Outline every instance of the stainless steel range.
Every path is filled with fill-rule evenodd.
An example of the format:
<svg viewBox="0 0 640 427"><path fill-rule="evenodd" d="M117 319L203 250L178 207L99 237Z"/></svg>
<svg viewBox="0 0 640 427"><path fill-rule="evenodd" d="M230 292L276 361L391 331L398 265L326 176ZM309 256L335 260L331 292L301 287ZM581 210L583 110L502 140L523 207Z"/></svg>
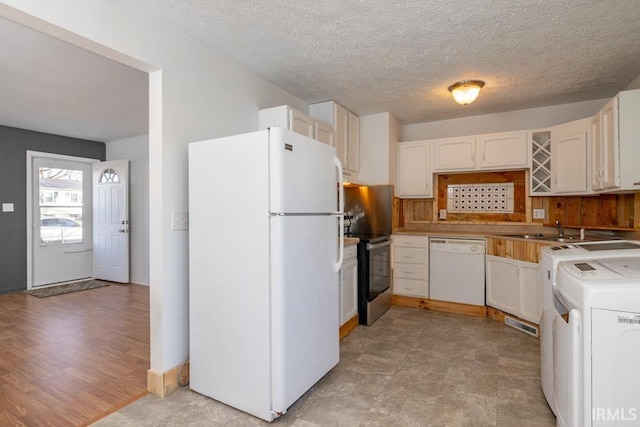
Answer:
<svg viewBox="0 0 640 427"><path fill-rule="evenodd" d="M357 254L358 258L358 300L359 324L370 325L376 321L391 305L390 283L391 279L391 265L390 238L392 226L391 214L392 208L393 187L388 184L378 186L354 186L345 188L345 221L348 235L359 238Z"/></svg>

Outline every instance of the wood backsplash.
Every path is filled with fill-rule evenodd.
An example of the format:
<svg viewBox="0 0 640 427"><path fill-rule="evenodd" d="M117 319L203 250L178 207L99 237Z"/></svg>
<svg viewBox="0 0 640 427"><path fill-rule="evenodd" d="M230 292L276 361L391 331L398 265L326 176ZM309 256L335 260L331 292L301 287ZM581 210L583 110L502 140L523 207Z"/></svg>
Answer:
<svg viewBox="0 0 640 427"><path fill-rule="evenodd" d="M557 219L568 227L576 228L622 230L640 230L640 192L624 194L608 194L588 196L544 197L528 197L528 176L525 170L512 172L451 174L438 176L437 198L431 199L394 199L394 228L423 224L448 223L523 223L537 225L553 225ZM438 220L438 209L446 209L446 185L451 184L476 184L491 182L514 182L514 196L517 200L514 206L515 214L467 213L448 213L446 220ZM532 219L532 209L545 209L546 215L544 219Z"/></svg>

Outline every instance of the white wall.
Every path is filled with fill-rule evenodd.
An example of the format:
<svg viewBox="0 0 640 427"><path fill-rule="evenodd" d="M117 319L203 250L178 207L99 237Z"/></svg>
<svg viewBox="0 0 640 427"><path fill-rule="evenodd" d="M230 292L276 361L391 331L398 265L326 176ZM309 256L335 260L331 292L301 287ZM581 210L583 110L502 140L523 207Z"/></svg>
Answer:
<svg viewBox="0 0 640 427"><path fill-rule="evenodd" d="M129 195L130 247L130 281L134 283L148 285L150 281L149 268L149 135L140 136L112 141L106 143L106 160L117 160L126 159L130 161L129 176Z"/></svg>
<svg viewBox="0 0 640 427"><path fill-rule="evenodd" d="M402 132L402 141L409 141L451 137L498 132L545 128L567 122L592 116L609 100L607 99L588 101L498 113L481 115L440 121L405 125Z"/></svg>
<svg viewBox="0 0 640 427"><path fill-rule="evenodd" d="M181 364L188 352L188 233L170 231L171 210L186 211L188 206L187 157L187 144L192 141L258 130L258 110L265 107L286 104L303 111L309 110L306 103L268 82L237 63L154 17L153 11L140 9L135 2L104 0L5 0L0 6L0 15L150 73L149 163L150 225L150 271L151 371L165 372Z"/></svg>

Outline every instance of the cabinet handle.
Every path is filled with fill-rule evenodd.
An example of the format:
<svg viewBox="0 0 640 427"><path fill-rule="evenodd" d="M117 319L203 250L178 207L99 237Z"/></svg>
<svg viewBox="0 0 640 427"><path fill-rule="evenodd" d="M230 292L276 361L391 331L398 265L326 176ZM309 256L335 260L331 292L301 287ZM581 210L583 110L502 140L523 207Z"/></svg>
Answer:
<svg viewBox="0 0 640 427"><path fill-rule="evenodd" d="M415 257L411 256L403 256L404 258L408 259L412 259Z"/></svg>
<svg viewBox="0 0 640 427"><path fill-rule="evenodd" d="M631 184L633 185L640 185L640 182L635 182L633 183Z"/></svg>
<svg viewBox="0 0 640 427"><path fill-rule="evenodd" d="M410 275L415 274L415 272L407 271L403 271L407 274Z"/></svg>

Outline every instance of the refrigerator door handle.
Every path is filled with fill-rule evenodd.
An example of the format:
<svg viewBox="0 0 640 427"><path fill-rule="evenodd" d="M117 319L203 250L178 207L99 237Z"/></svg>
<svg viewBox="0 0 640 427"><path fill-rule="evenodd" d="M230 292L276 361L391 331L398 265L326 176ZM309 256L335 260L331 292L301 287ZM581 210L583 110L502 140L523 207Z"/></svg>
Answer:
<svg viewBox="0 0 640 427"><path fill-rule="evenodd" d="M338 174L338 200L339 206L338 206L339 228L339 256L337 261L335 265L335 272L339 272L342 266L344 258L344 198L343 175L343 170L342 165L339 159L334 155L334 164L337 170Z"/></svg>

